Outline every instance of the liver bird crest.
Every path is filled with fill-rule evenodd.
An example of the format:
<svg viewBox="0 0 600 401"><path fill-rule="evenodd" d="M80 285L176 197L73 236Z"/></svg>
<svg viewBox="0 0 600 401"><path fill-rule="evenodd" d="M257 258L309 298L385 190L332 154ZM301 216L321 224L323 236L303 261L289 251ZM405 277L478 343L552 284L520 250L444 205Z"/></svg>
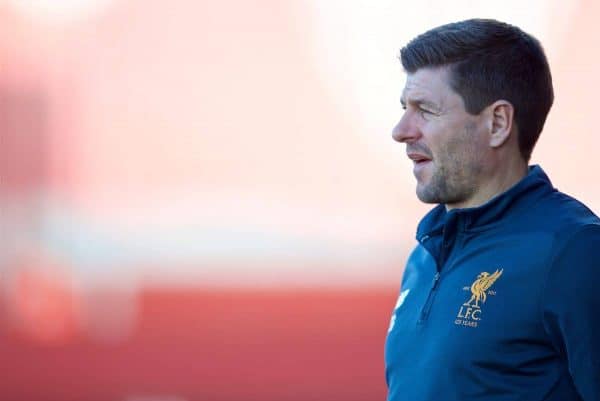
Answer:
<svg viewBox="0 0 600 401"><path fill-rule="evenodd" d="M493 273L483 272L478 275L476 280L473 283L470 288L472 295L470 299L462 305L469 306L473 306L479 309L479 302L485 302L487 297L487 291L501 275L503 273L503 269L499 270L498 269Z"/></svg>

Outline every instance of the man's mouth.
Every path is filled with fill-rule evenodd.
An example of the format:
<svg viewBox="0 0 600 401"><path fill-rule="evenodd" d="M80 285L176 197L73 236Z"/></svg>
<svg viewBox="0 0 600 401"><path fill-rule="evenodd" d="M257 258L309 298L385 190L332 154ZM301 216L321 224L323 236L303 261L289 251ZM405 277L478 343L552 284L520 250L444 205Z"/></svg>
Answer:
<svg viewBox="0 0 600 401"><path fill-rule="evenodd" d="M419 153L407 153L407 156L417 165L426 163L431 161L431 158L423 154Z"/></svg>

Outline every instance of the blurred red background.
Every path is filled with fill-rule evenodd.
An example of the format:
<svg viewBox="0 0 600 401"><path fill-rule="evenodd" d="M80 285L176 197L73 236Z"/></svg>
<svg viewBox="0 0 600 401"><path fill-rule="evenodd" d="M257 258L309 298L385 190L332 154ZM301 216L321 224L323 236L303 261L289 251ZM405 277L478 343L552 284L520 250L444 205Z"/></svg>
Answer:
<svg viewBox="0 0 600 401"><path fill-rule="evenodd" d="M580 198L596 211L600 208L595 152L600 136L593 134L596 93L600 83L595 70L600 58L594 44L598 6L590 2L516 4L512 7L475 9L467 0L430 14L420 5L405 6L397 2L239 1L173 1L168 3L136 0L14 1L0 3L0 356L0 399L37 401L46 400L332 400L361 401L385 398L383 343L417 220L430 207L418 203L404 148L392 142L389 132L400 112L398 100L404 77L395 56L402 43L433 25L471 16L474 11L520 25L538 36L545 45L554 73L557 99L533 159L547 170L559 188Z"/></svg>

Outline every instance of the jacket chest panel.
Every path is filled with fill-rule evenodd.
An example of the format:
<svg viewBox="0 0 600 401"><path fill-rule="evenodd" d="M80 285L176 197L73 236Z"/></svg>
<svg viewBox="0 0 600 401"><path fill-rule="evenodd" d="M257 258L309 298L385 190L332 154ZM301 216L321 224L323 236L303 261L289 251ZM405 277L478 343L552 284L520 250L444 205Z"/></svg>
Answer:
<svg viewBox="0 0 600 401"><path fill-rule="evenodd" d="M547 261L551 248L552 240L550 236L536 236L535 252L531 252L530 236L525 234L512 234L498 240L493 236L464 241L462 248L453 250L435 284L436 263L431 255L420 247L410 257L403 282L400 304L394 312L388 343L396 343L395 338L401 339L394 348L395 352L406 353L415 352L409 348L422 343L428 344L428 352L437 359L441 355L458 365L475 363L482 354L487 359L496 359L502 363L526 363L527 359L548 353L548 344L540 343L539 339L544 337L539 306L539 298L544 282ZM510 360L504 359L509 344L516 357ZM532 354L531 349L540 348Z"/></svg>

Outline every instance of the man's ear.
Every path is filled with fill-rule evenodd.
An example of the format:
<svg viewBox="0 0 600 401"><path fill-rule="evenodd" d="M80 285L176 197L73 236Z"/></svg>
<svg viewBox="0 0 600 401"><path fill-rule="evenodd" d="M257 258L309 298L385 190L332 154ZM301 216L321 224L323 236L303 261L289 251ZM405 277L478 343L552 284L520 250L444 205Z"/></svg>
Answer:
<svg viewBox="0 0 600 401"><path fill-rule="evenodd" d="M488 106L490 113L490 147L497 148L503 145L509 139L514 123L514 107L510 102L503 100L499 100Z"/></svg>

